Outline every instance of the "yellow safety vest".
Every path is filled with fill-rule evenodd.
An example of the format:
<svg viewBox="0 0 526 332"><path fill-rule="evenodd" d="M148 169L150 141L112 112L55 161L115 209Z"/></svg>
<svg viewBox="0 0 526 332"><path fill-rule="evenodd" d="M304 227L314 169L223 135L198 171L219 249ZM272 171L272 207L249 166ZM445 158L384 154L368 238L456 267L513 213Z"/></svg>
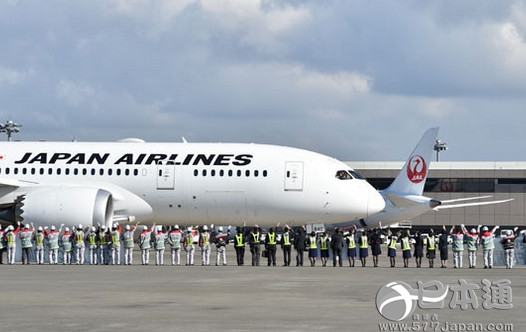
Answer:
<svg viewBox="0 0 526 332"><path fill-rule="evenodd" d="M409 239L408 237L404 237L401 239L402 243L402 249L403 251L410 250Z"/></svg>
<svg viewBox="0 0 526 332"><path fill-rule="evenodd" d="M361 249L369 248L368 247L368 240L367 236L363 235L365 236L361 236L360 250Z"/></svg>
<svg viewBox="0 0 526 332"><path fill-rule="evenodd" d="M430 250L435 250L435 237L434 235L432 236L428 236L427 241L427 249Z"/></svg>
<svg viewBox="0 0 526 332"><path fill-rule="evenodd" d="M392 236L390 240L390 242L388 248L392 249L396 249L396 245L398 238L397 236Z"/></svg>
<svg viewBox="0 0 526 332"><path fill-rule="evenodd" d="M314 236L310 236L309 239L309 249L317 249L316 237Z"/></svg>
<svg viewBox="0 0 526 332"><path fill-rule="evenodd" d="M259 233L251 233L251 234L253 238L253 242L256 244L260 243L259 242Z"/></svg>
<svg viewBox="0 0 526 332"><path fill-rule="evenodd" d="M283 232L283 245L285 246L289 246L291 245L290 240L290 234L289 232L285 232L284 234Z"/></svg>
<svg viewBox="0 0 526 332"><path fill-rule="evenodd" d="M236 237L236 245L234 246L239 247L243 247L245 245L243 241L243 234L236 234L235 239Z"/></svg>
<svg viewBox="0 0 526 332"><path fill-rule="evenodd" d="M328 237L324 237L326 238L322 238L320 244L320 249L323 250L328 250L328 244L329 242Z"/></svg>
<svg viewBox="0 0 526 332"><path fill-rule="evenodd" d="M90 233L88 237L89 244L92 245L96 245L96 234L94 233Z"/></svg>
<svg viewBox="0 0 526 332"><path fill-rule="evenodd" d="M44 235L41 233L37 233L35 237L35 242L37 246L42 246L44 241Z"/></svg>
<svg viewBox="0 0 526 332"><path fill-rule="evenodd" d="M205 233L201 233L202 243L202 245L209 245L210 243L210 234L207 232L203 232Z"/></svg>
<svg viewBox="0 0 526 332"><path fill-rule="evenodd" d="M269 239L268 244L271 245L275 245L276 243L276 234L274 233L268 233L268 237Z"/></svg>
<svg viewBox="0 0 526 332"><path fill-rule="evenodd" d="M112 240L112 245L115 246L120 246L120 235L118 231L113 231L111 232Z"/></svg>
<svg viewBox="0 0 526 332"><path fill-rule="evenodd" d="M348 243L348 249L352 249L356 248L356 245L354 235L349 235L348 237L347 235Z"/></svg>
<svg viewBox="0 0 526 332"><path fill-rule="evenodd" d="M10 231L9 233L8 231L7 238L7 244L10 245L16 244L16 234L15 236L14 232Z"/></svg>

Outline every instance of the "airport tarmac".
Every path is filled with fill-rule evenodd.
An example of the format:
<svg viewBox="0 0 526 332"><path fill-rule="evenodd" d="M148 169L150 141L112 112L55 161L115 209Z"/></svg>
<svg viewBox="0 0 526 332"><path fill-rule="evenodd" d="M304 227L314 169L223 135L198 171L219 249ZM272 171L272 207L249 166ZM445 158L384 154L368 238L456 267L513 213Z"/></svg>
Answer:
<svg viewBox="0 0 526 332"><path fill-rule="evenodd" d="M523 265L511 270L500 267L489 269L463 269L441 268L418 268L388 267L388 257L380 257L380 267L353 267L320 267L302 267L234 266L234 251L228 251L229 266L144 266L135 264L131 266L23 265L1 265L0 270L2 284L0 311L0 331L238 331L373 331L406 330L410 331L509 330L523 331L526 327L526 269ZM427 309L416 305L413 314L398 322L385 319L376 308L376 296L380 289L394 281L404 282L416 291L418 282L439 282L450 287L442 309ZM478 288L471 294L451 291L463 281ZM493 294L489 300L485 299L483 280L492 284ZM496 288L498 280L510 280L506 288ZM456 295L468 296L455 305ZM248 250L245 260L250 261ZM468 309L462 309L461 301Z"/></svg>

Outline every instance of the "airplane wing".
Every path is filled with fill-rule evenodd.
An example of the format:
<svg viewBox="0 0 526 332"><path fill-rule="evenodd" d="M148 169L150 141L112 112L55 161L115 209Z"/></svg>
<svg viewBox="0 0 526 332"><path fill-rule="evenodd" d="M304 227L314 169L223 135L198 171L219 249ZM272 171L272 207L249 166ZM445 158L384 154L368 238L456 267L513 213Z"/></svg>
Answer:
<svg viewBox="0 0 526 332"><path fill-rule="evenodd" d="M10 187L17 188L22 186L22 182L18 181L19 180L12 179L0 178L0 188L3 187Z"/></svg>

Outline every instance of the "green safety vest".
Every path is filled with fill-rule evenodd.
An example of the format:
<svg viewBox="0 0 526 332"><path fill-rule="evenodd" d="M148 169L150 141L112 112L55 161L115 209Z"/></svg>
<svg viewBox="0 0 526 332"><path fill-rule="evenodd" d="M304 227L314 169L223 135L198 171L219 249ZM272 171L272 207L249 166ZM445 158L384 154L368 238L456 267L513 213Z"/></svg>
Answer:
<svg viewBox="0 0 526 332"><path fill-rule="evenodd" d="M7 243L8 245L12 245L16 244L16 234L15 236L14 232L10 231L9 233L8 231L7 238Z"/></svg>
<svg viewBox="0 0 526 332"><path fill-rule="evenodd" d="M89 245L93 245L92 246L96 245L96 233L90 233L88 237Z"/></svg>
<svg viewBox="0 0 526 332"><path fill-rule="evenodd" d="M238 247L243 247L245 245L243 241L243 234L236 234L235 236L236 242L235 246Z"/></svg>
<svg viewBox="0 0 526 332"><path fill-rule="evenodd" d="M76 231L75 234L75 238L76 238L75 240L77 244L83 243L84 239L84 232L82 231Z"/></svg>
<svg viewBox="0 0 526 332"><path fill-rule="evenodd" d="M283 232L283 245L285 246L289 246L291 245L290 240L290 234L289 232L285 232L284 234Z"/></svg>
<svg viewBox="0 0 526 332"><path fill-rule="evenodd" d="M253 238L253 243L255 244L259 244L259 233L251 233L251 234Z"/></svg>
<svg viewBox="0 0 526 332"><path fill-rule="evenodd" d="M43 246L44 236L43 234L39 232L35 236L35 242L37 246Z"/></svg>
<svg viewBox="0 0 526 332"><path fill-rule="evenodd" d="M410 250L409 238L407 237L403 237L402 239L401 237L402 245L402 249L403 251Z"/></svg>
<svg viewBox="0 0 526 332"><path fill-rule="evenodd" d="M118 231L113 231L111 232L112 242L112 246L120 246L120 235Z"/></svg>
<svg viewBox="0 0 526 332"><path fill-rule="evenodd" d="M207 232L203 232L205 233L201 233L202 245L209 245L210 243L210 234Z"/></svg>
<svg viewBox="0 0 526 332"><path fill-rule="evenodd" d="M310 236L309 239L309 249L317 249L316 236Z"/></svg>
<svg viewBox="0 0 526 332"><path fill-rule="evenodd" d="M352 249L356 248L356 244L355 240L354 235L349 235L348 237L347 235L348 245L348 249Z"/></svg>
<svg viewBox="0 0 526 332"><path fill-rule="evenodd" d="M102 245L106 245L107 243L106 232L100 232L99 235L99 243Z"/></svg>
<svg viewBox="0 0 526 332"><path fill-rule="evenodd" d="M396 249L396 244L398 240L398 237L393 235L390 240L388 247L388 248L392 249Z"/></svg>
<svg viewBox="0 0 526 332"><path fill-rule="evenodd" d="M328 246L329 242L328 237L324 237L326 238L322 238L320 242L320 249L323 250L328 250Z"/></svg>
<svg viewBox="0 0 526 332"><path fill-rule="evenodd" d="M276 245L276 234L274 233L268 233L268 244L271 245Z"/></svg>
<svg viewBox="0 0 526 332"><path fill-rule="evenodd" d="M432 236L428 236L427 243L427 249L430 250L435 250L435 246L436 242L435 240L435 236L434 235Z"/></svg>
<svg viewBox="0 0 526 332"><path fill-rule="evenodd" d="M368 241L367 236L363 235L365 236L361 236L360 250L361 249L369 248L368 247Z"/></svg>
<svg viewBox="0 0 526 332"><path fill-rule="evenodd" d="M186 240L186 247L193 247L193 237L191 233L189 233L188 235L187 233Z"/></svg>

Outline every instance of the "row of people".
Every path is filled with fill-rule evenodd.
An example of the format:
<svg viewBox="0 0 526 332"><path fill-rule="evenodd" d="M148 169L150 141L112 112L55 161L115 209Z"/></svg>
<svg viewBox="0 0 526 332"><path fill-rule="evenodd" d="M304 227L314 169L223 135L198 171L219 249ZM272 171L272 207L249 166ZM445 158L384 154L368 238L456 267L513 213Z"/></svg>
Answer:
<svg viewBox="0 0 526 332"><path fill-rule="evenodd" d="M320 234L313 232L307 235L304 227L300 227L295 233L287 224L279 237L274 228L270 228L263 239L261 227L257 226L247 228L245 224L237 229L235 236L230 236L230 226L226 233L221 226L212 235L205 224L199 232L199 227L189 227L183 232L176 224L169 230L155 224L151 227L143 226L138 238L138 244L141 251L141 263L145 265L149 264L150 249L154 249L156 257L155 265L163 265L166 246L171 245L171 265L181 265L181 250L186 251L186 265L194 265L195 247L201 247L201 265L210 265L210 257L212 244L216 246L216 265L226 265L226 246L230 240L234 242L237 265L244 265L245 245L249 244L253 266L260 266L260 256L266 256L268 266L276 266L276 254L278 243L283 250L284 266L290 266L292 247L296 249L296 266L303 266L304 252L308 251L310 265L315 266L319 249L322 266L326 266L331 249L333 256L333 266L343 266L342 251L346 248L350 267L354 267L356 256L364 267L371 247L374 267L378 267L378 258L381 254L381 227L369 231L365 230L358 234L355 227L345 234L336 228L331 237L327 232ZM79 225L71 231L62 224L58 230L54 226L35 229L32 224L26 224L23 228L10 226L4 230L0 229L0 263L3 263L3 251L8 250L8 264L13 264L16 247L16 236L19 235L22 248L22 264L29 264L29 257L34 245L37 264L44 264L44 244L48 249L50 264L58 264L59 248L63 253L63 264L72 264L72 253L76 253L75 264L84 264L85 248L89 250L89 264L121 264L121 247L125 249L124 264L132 264L135 234L138 223L133 226L126 224L124 232L119 224L115 223L110 230L104 226L83 228ZM462 253L466 243L470 268L476 268L476 254L479 244L483 246L484 268L493 268L494 235L497 225L490 231L487 227L468 230L462 225L458 227L452 226L448 234L444 225L440 236L436 236L432 228L425 239L418 231L412 236L409 231L393 233L388 228L388 255L391 267L395 267L396 261L397 243L401 246L404 267L408 267L411 256L411 245L417 268L421 267L425 248L430 268L434 267L437 248L439 250L442 268L447 267L449 241L447 234L451 237L455 268L462 268ZM516 228L513 233L503 238L502 243L506 253L508 269L513 266L513 252L516 235Z"/></svg>

